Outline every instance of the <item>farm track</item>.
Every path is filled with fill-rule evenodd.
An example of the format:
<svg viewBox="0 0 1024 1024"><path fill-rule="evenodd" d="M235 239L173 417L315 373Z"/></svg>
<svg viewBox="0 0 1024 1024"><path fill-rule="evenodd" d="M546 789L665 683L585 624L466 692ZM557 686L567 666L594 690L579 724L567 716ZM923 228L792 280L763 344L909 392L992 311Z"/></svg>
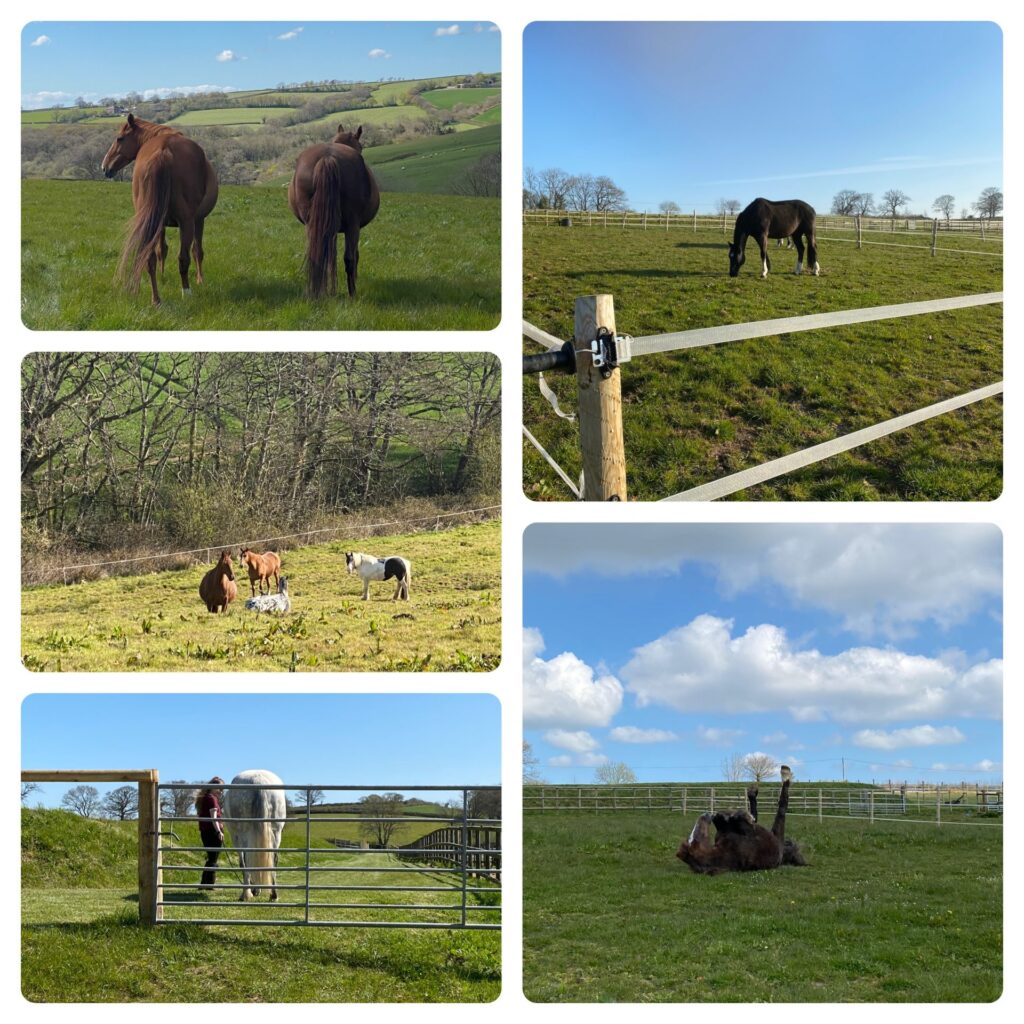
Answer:
<svg viewBox="0 0 1024 1024"><path fill-rule="evenodd" d="M623 415L630 496L638 501L658 499L1002 378L1002 309L998 305L639 358L623 368ZM715 325L1001 290L1002 260L985 257L857 247L819 238L822 277L792 275L793 252L772 250L773 273L763 282L748 262L737 279L728 278L725 237L720 231L565 228L529 225L524 228L524 318L559 338L571 337L574 296L602 292L615 296L617 331L640 336ZM991 500L1001 493L1002 403L990 400L732 496L739 500ZM572 478L579 472L578 428L553 416L531 381L524 390L524 423ZM524 445L524 487L528 497L542 500L568 500L569 493L531 445ZM551 373L546 378L566 411L575 409L575 382Z"/></svg>

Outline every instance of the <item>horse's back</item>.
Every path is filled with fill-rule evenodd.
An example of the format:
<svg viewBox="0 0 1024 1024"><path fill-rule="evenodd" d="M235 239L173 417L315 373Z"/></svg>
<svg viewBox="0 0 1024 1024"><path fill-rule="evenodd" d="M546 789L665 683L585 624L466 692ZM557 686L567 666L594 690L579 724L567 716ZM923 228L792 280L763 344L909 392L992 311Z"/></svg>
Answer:
<svg viewBox="0 0 1024 1024"><path fill-rule="evenodd" d="M380 200L378 184L360 152L349 146L333 143L320 143L309 147L301 152L297 160L295 173L289 187L289 203L297 218L304 224L307 220L309 204L313 195L316 167L324 158L333 158L336 162L342 177L342 189L345 196L357 210L360 228L369 223L377 215Z"/></svg>
<svg viewBox="0 0 1024 1024"><path fill-rule="evenodd" d="M169 226L180 226L179 221L185 218L205 218L212 210L218 198L219 184L215 169L201 146L193 140L179 133L171 133L157 136L141 150L136 162L136 174L146 174L148 167L162 163L171 171L172 193Z"/></svg>

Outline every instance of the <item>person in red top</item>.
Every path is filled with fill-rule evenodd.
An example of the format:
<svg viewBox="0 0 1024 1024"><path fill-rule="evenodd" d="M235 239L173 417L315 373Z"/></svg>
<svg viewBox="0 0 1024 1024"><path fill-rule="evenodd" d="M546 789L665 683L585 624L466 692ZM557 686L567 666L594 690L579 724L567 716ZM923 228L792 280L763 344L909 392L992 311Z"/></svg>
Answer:
<svg viewBox="0 0 1024 1024"><path fill-rule="evenodd" d="M205 869L201 877L200 888L212 888L215 882L216 867L224 840L224 834L221 820L222 812L219 799L221 791L218 787L224 785L224 780L215 775L197 795L195 805L199 822L199 826L202 845L206 848L207 855Z"/></svg>

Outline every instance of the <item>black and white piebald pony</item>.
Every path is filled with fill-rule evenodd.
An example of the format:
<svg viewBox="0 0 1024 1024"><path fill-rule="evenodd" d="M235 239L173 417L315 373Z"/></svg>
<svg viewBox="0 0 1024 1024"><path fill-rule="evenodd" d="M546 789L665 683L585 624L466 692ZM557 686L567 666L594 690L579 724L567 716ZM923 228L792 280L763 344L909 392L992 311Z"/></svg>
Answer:
<svg viewBox="0 0 1024 1024"><path fill-rule="evenodd" d="M796 274L803 273L804 241L807 246L807 264L817 277L820 271L817 256L815 229L815 211L808 203L798 200L772 202L758 197L737 216L733 241L729 246L729 276L736 277L745 260L745 248L748 237L753 237L758 241L762 264L762 278L767 278L770 267L768 252L768 239L792 238L797 250Z"/></svg>
<svg viewBox="0 0 1024 1024"><path fill-rule="evenodd" d="M264 889L269 889L271 902L277 900L276 873L279 849L287 810L284 788L230 788L226 790L225 806L228 830L242 866L244 887L239 898L244 902L257 895ZM237 774L231 781L231 785L282 787L282 780L274 773L264 770L247 770Z"/></svg>
<svg viewBox="0 0 1024 1024"><path fill-rule="evenodd" d="M377 580L387 580L392 578L396 579L396 587L392 600L409 600L409 592L411 577L411 563L405 558L398 556L388 556L380 558L362 553L346 552L346 567L349 574L358 571L363 583L362 601L368 600L369 582Z"/></svg>

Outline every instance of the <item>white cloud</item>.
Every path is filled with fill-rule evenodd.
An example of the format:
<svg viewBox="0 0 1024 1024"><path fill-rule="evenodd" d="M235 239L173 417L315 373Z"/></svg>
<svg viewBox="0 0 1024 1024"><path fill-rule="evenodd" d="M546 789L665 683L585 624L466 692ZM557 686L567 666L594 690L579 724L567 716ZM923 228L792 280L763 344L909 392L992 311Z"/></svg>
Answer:
<svg viewBox="0 0 1024 1024"><path fill-rule="evenodd" d="M761 742L776 747L785 747L790 750L801 750L805 748L804 744L799 741L795 740L786 733L782 731L776 731L767 735L761 737Z"/></svg>
<svg viewBox="0 0 1024 1024"><path fill-rule="evenodd" d="M598 753L591 752L579 755L576 759L576 764L586 767L597 767L606 764L609 760L606 755Z"/></svg>
<svg viewBox="0 0 1024 1024"><path fill-rule="evenodd" d="M882 750L894 750L909 747L919 747L937 745L948 745L964 742L966 738L962 732L954 726L937 727L925 724L919 726L897 729L887 732L883 730L865 729L854 734L851 741L857 746Z"/></svg>
<svg viewBox="0 0 1024 1024"><path fill-rule="evenodd" d="M216 55L215 59L219 62L232 62L245 59L242 56L229 49L225 49Z"/></svg>
<svg viewBox="0 0 1024 1024"><path fill-rule="evenodd" d="M618 742L637 744L648 744L674 741L679 738L675 732L654 728L646 729L633 726L620 726L612 729L609 734L609 739Z"/></svg>
<svg viewBox="0 0 1024 1024"><path fill-rule="evenodd" d="M608 763L608 759L605 755L594 752L585 752L574 756L569 754L555 755L547 759L547 764L552 767L568 767L572 766L595 767Z"/></svg>
<svg viewBox="0 0 1024 1024"><path fill-rule="evenodd" d="M720 746L729 746L743 734L743 730L714 727L706 727L702 725L697 728L698 739L703 745Z"/></svg>
<svg viewBox="0 0 1024 1024"><path fill-rule="evenodd" d="M381 48L375 48L368 51L368 56L373 59L383 58L384 59L391 59L392 54Z"/></svg>
<svg viewBox="0 0 1024 1024"><path fill-rule="evenodd" d="M978 770L988 772L997 769L998 763L988 759L983 759L972 766L973 770Z"/></svg>
<svg viewBox="0 0 1024 1024"><path fill-rule="evenodd" d="M52 41L50 37L44 34L41 34L28 45L34 47L44 46Z"/></svg>
<svg viewBox="0 0 1024 1024"><path fill-rule="evenodd" d="M544 735L544 739L552 745L576 753L582 753L598 750L599 742L588 732L584 730L571 731L560 729L548 730Z"/></svg>
<svg viewBox="0 0 1024 1024"><path fill-rule="evenodd" d="M877 633L893 638L907 634L915 624L931 619L945 629L965 620L986 601L1000 598L1002 587L1002 537L994 526L955 524L800 525L690 524L642 525L625 532L600 524L534 527L526 533L524 569L558 577L584 569L604 575L675 575L687 564L700 563L714 567L722 591L731 596L767 582L781 588L800 603L837 614L846 628L864 637ZM616 559L601 557L613 544Z"/></svg>
<svg viewBox="0 0 1024 1024"><path fill-rule="evenodd" d="M460 27L458 24L454 24L447 27L440 27L436 29L434 33L435 37L453 36L460 34Z"/></svg>
<svg viewBox="0 0 1024 1024"><path fill-rule="evenodd" d="M547 762L549 766L556 767L566 767L572 765L572 757L569 755L556 755L549 758Z"/></svg>
<svg viewBox="0 0 1024 1024"><path fill-rule="evenodd" d="M54 91L42 90L34 93L23 94L21 98L21 108L25 110L45 108L62 105L76 99L75 95L62 91Z"/></svg>
<svg viewBox="0 0 1024 1024"><path fill-rule="evenodd" d="M544 641L538 629L526 628L523 634L523 702L524 724L530 727L578 728L608 726L621 707L623 695L623 685L613 676L606 674L596 675L594 669L570 652L563 652L550 659L539 657L544 650Z"/></svg>
<svg viewBox="0 0 1024 1024"><path fill-rule="evenodd" d="M304 31L303 27L298 27L275 37L279 40L285 41L295 39Z"/></svg>
<svg viewBox="0 0 1024 1024"><path fill-rule="evenodd" d="M636 695L638 706L661 705L686 713L738 713L787 712L797 721L822 721L830 718L841 722L888 721L926 717L1000 716L1002 699L1002 661L992 660L964 669L947 659L911 654L893 648L857 647L829 655L814 649L795 649L783 628L769 624L754 626L741 635L732 636L733 621L704 614L635 650L621 672L627 690Z"/></svg>

